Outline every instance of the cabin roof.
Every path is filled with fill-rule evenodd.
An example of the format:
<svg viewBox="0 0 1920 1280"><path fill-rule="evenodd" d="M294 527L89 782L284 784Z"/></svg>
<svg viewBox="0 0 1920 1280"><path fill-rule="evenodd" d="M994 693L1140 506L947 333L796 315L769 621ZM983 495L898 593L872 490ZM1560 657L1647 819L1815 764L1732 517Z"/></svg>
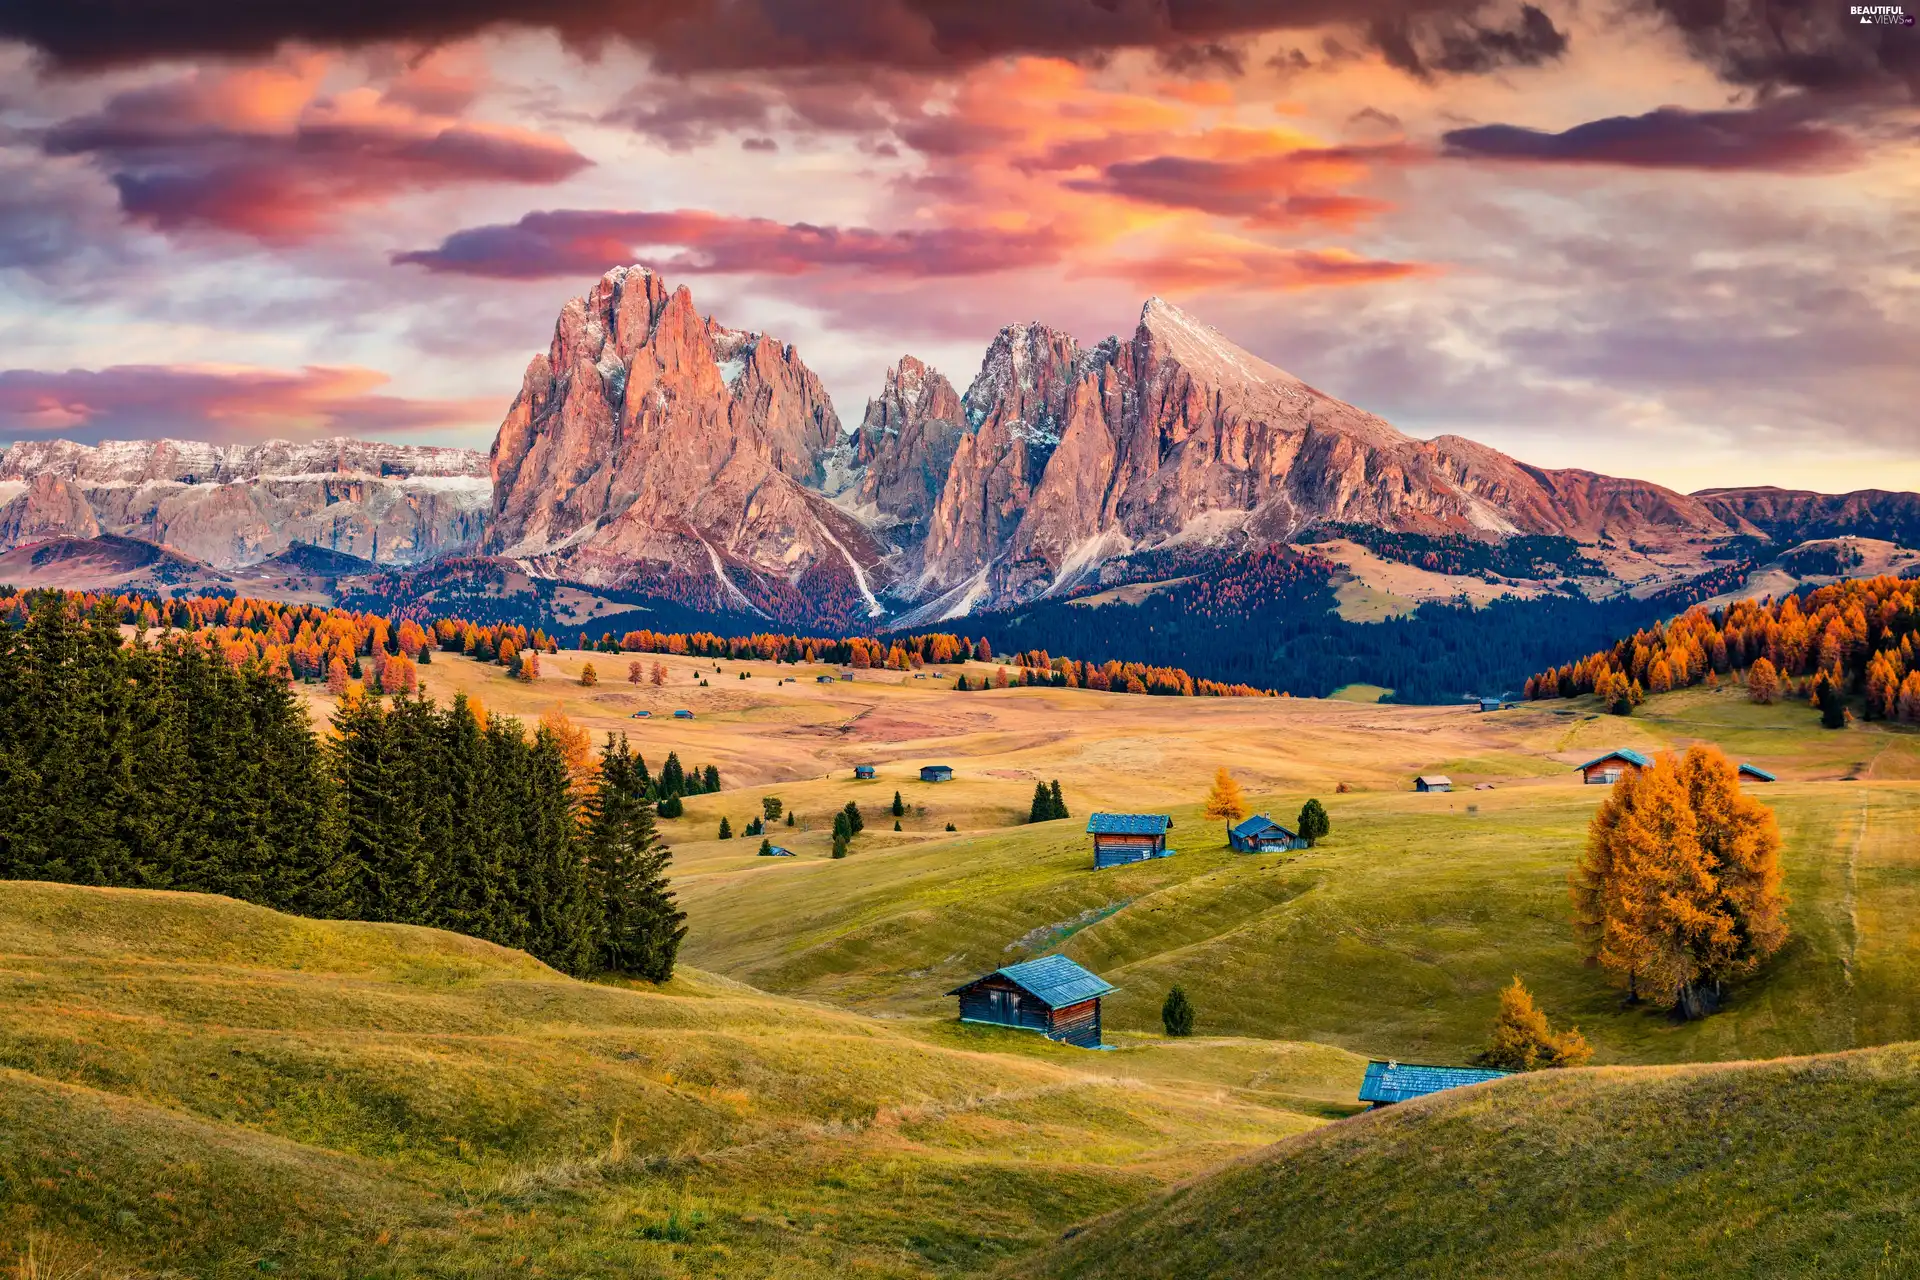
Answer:
<svg viewBox="0 0 1920 1280"><path fill-rule="evenodd" d="M1096 812L1090 815L1086 829L1090 834L1123 835L1163 835L1171 824L1167 815L1150 814L1125 814Z"/></svg>
<svg viewBox="0 0 1920 1280"><path fill-rule="evenodd" d="M952 766L941 764L933 764L920 766L920 772L935 771L941 771L952 772Z"/></svg>
<svg viewBox="0 0 1920 1280"><path fill-rule="evenodd" d="M1616 758L1639 767L1648 767L1651 763L1650 759L1640 752L1630 749L1616 749L1576 767L1582 771Z"/></svg>
<svg viewBox="0 0 1920 1280"><path fill-rule="evenodd" d="M1430 786L1435 785L1452 785L1449 777L1445 775L1420 775L1414 780L1418 783L1422 783Z"/></svg>
<svg viewBox="0 0 1920 1280"><path fill-rule="evenodd" d="M1051 1008L1059 1008L1093 999L1116 990L1113 986L1064 956L1052 955L1003 967L984 977L998 976L1010 981ZM983 977L963 984L946 994L957 995L983 981Z"/></svg>
<svg viewBox="0 0 1920 1280"><path fill-rule="evenodd" d="M1750 763L1742 762L1738 767L1738 773L1748 775L1760 780L1770 782L1777 781L1777 776Z"/></svg>
<svg viewBox="0 0 1920 1280"><path fill-rule="evenodd" d="M1244 838L1271 829L1278 830L1290 838L1296 834L1264 814L1254 814L1230 828L1230 835Z"/></svg>
<svg viewBox="0 0 1920 1280"><path fill-rule="evenodd" d="M1359 1101L1374 1103L1395 1103L1458 1087L1480 1083L1513 1074L1507 1071L1485 1068L1473 1068L1374 1060L1368 1063L1359 1095Z"/></svg>
<svg viewBox="0 0 1920 1280"><path fill-rule="evenodd" d="M772 856L791 857L796 856L792 851L782 846L772 845L768 851L767 856Z"/></svg>

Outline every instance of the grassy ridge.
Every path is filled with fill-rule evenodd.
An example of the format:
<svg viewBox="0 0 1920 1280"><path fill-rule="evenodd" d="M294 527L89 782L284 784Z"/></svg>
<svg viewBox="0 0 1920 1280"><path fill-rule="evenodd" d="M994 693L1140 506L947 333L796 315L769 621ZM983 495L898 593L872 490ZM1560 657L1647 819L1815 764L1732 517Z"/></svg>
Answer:
<svg viewBox="0 0 1920 1280"><path fill-rule="evenodd" d="M216 897L7 882L0 890L0 1266L32 1237L122 1268L201 1275L328 1275L959 1275L1040 1245L1071 1223L1341 1113L1358 1077L1358 1060L1325 1047L1232 1043L1087 1054L1019 1033L872 1018L782 999L692 971L662 990L574 982L515 952L428 929L299 920Z"/></svg>
<svg viewBox="0 0 1920 1280"><path fill-rule="evenodd" d="M1063 1280L1153 1280L1167 1276L1285 1277L1302 1275L1527 1277L1572 1274L1618 1276L1896 1277L1920 1270L1920 1161L1907 1138L1920 1114L1920 1047L1902 1045L1838 1055L1757 1063L1543 1073L1406 1104L1322 1129L1095 1224L1017 1272Z"/></svg>

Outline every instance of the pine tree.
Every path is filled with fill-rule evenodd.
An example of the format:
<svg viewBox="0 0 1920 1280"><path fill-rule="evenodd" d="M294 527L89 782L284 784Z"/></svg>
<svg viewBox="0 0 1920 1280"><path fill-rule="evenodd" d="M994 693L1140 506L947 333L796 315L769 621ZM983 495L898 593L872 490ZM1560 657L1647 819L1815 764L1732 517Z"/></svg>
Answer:
<svg viewBox="0 0 1920 1280"><path fill-rule="evenodd" d="M1303 806L1298 819L1298 834L1307 841L1309 848L1313 847L1330 832L1330 820L1324 808L1317 799L1309 799Z"/></svg>
<svg viewBox="0 0 1920 1280"><path fill-rule="evenodd" d="M1216 770L1216 777L1203 811L1205 817L1235 822L1246 816L1247 811L1245 798L1238 783L1223 766Z"/></svg>
<svg viewBox="0 0 1920 1280"><path fill-rule="evenodd" d="M1558 1035L1553 1033L1547 1018L1536 1006L1531 995L1516 974L1511 985L1501 991L1500 1006L1488 1047L1477 1059L1482 1065L1513 1071L1529 1071L1585 1065L1592 1058L1592 1049L1576 1027Z"/></svg>
<svg viewBox="0 0 1920 1280"><path fill-rule="evenodd" d="M1038 823L1048 821L1054 817L1052 799L1045 783L1036 782L1036 787L1030 808L1028 823Z"/></svg>
<svg viewBox="0 0 1920 1280"><path fill-rule="evenodd" d="M683 767L675 752L670 752L660 771L657 785L659 794L663 798L670 794L679 796L687 794L686 778Z"/></svg>
<svg viewBox="0 0 1920 1280"><path fill-rule="evenodd" d="M891 814L897 818L904 816L905 810L900 791L896 790L893 796L892 804L890 810Z"/></svg>
<svg viewBox="0 0 1920 1280"><path fill-rule="evenodd" d="M859 835L864 829L864 820L856 802L850 800L845 806L844 811L848 824L850 837Z"/></svg>
<svg viewBox="0 0 1920 1280"><path fill-rule="evenodd" d="M1052 814L1053 819L1067 819L1071 816L1068 810L1059 781L1055 778L1050 785L1050 795Z"/></svg>
<svg viewBox="0 0 1920 1280"><path fill-rule="evenodd" d="M792 827L796 826L796 820L794 812L788 810L785 820L787 826Z"/></svg>
<svg viewBox="0 0 1920 1280"><path fill-rule="evenodd" d="M636 976L658 983L671 978L678 949L686 933L685 914L677 908L665 874L672 858L655 831L653 809L624 735L616 744L610 734L601 756L599 781L588 804L589 814L583 837L585 861L596 909L595 967Z"/></svg>
<svg viewBox="0 0 1920 1280"><path fill-rule="evenodd" d="M769 838L763 838L758 851L759 856L772 856L773 847Z"/></svg>
<svg viewBox="0 0 1920 1280"><path fill-rule="evenodd" d="M717 838L721 840L729 840L734 837L728 817L722 816L719 823ZM749 829L746 834L751 835L756 833Z"/></svg>
<svg viewBox="0 0 1920 1280"><path fill-rule="evenodd" d="M1176 1037L1186 1037L1192 1034L1195 1015L1193 1007L1181 986L1175 984L1169 991L1162 1008L1163 1025L1167 1034Z"/></svg>
<svg viewBox="0 0 1920 1280"><path fill-rule="evenodd" d="M1823 671L1815 678L1814 699L1821 713L1821 724L1828 729L1841 729L1847 722L1847 712L1839 685L1827 672Z"/></svg>
<svg viewBox="0 0 1920 1280"><path fill-rule="evenodd" d="M1774 664L1764 657L1756 659L1749 670L1747 682L1750 701L1767 706L1775 701L1780 695L1780 684L1778 674Z"/></svg>
<svg viewBox="0 0 1920 1280"><path fill-rule="evenodd" d="M846 857L852 833L850 820L845 810L835 812L832 833L832 857L837 859Z"/></svg>

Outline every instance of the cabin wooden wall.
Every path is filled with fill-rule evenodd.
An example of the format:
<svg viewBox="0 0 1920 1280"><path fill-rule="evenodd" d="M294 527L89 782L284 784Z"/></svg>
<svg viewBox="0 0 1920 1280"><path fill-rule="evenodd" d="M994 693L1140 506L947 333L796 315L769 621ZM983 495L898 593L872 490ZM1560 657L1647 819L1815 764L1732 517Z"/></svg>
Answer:
<svg viewBox="0 0 1920 1280"><path fill-rule="evenodd" d="M1101 1024L1100 999L1094 999L1053 1010L1048 1033L1050 1038L1082 1047L1098 1047L1101 1043Z"/></svg>

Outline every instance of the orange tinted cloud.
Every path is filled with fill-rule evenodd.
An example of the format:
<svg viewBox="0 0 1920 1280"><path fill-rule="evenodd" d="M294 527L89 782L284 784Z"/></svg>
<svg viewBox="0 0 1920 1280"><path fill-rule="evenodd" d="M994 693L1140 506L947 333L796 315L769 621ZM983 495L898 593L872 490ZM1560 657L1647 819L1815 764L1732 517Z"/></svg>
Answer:
<svg viewBox="0 0 1920 1280"><path fill-rule="evenodd" d="M1437 274L1437 269L1426 264L1369 258L1345 250L1281 248L1247 240L1195 238L1146 257L1125 259L1090 270L1089 274L1120 278L1172 292L1228 289L1258 292L1283 291L1326 286L1368 284Z"/></svg>
<svg viewBox="0 0 1920 1280"><path fill-rule="evenodd" d="M0 370L0 433L19 438L57 436L88 442L112 438L150 438L170 435L227 442L277 437L308 438L482 425L498 415L497 399L443 400L398 397L380 392L389 376L366 368L309 366L296 371L214 365L124 365L92 370Z"/></svg>

